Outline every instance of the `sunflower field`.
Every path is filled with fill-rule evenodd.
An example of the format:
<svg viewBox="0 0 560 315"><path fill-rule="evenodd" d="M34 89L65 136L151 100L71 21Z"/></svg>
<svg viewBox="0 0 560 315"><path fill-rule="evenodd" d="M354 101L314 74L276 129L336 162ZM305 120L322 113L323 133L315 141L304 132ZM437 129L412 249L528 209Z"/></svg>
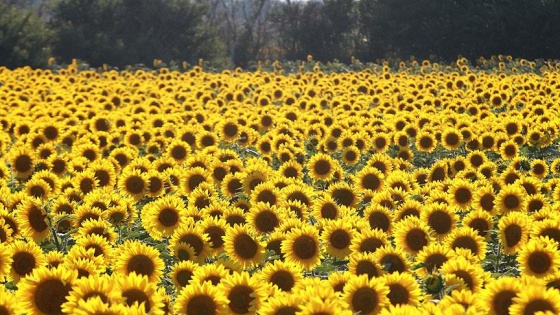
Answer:
<svg viewBox="0 0 560 315"><path fill-rule="evenodd" d="M288 70L278 61L253 71L233 70L209 71L198 65L185 69L125 70L82 69L76 64L49 70L0 68L0 314L530 314L560 314L560 74L558 65L500 56L486 60L482 68L460 58L454 65L412 61L398 64L361 65L359 70L334 71L310 58Z"/></svg>

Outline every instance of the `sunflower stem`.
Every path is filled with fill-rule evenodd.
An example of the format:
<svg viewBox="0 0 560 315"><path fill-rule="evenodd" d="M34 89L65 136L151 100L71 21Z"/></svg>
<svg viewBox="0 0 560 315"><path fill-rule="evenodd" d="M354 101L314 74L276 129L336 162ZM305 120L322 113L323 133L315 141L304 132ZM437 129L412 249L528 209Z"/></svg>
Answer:
<svg viewBox="0 0 560 315"><path fill-rule="evenodd" d="M499 270L500 261L501 257L501 246L499 243L497 247L496 261L495 268L495 272L497 273L501 272Z"/></svg>
<svg viewBox="0 0 560 315"><path fill-rule="evenodd" d="M118 242L118 244L122 244L122 229L121 224L117 224L118 236L117 244Z"/></svg>
<svg viewBox="0 0 560 315"><path fill-rule="evenodd" d="M57 234L55 230L52 226L52 224L50 224L50 219L49 222L51 233L53 236L53 240L58 251L61 252L62 252L62 248L60 242L59 242Z"/></svg>

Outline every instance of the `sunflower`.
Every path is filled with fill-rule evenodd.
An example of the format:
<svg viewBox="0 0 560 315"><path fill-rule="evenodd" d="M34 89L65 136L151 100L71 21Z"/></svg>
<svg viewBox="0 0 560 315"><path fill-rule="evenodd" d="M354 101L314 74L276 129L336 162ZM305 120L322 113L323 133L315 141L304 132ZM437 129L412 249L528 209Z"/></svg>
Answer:
<svg viewBox="0 0 560 315"><path fill-rule="evenodd" d="M305 226L301 228L295 228L286 234L286 239L282 241L281 250L285 255L286 261L298 265L307 270L311 270L320 263L321 258L319 244L319 237L318 232L313 226Z"/></svg>
<svg viewBox="0 0 560 315"><path fill-rule="evenodd" d="M283 188L281 192L281 203L284 202L296 200L299 201L308 207L313 208L316 194L315 190L311 187L307 185L303 184L299 184L293 183Z"/></svg>
<svg viewBox="0 0 560 315"><path fill-rule="evenodd" d="M240 133L240 129L238 123L235 121L231 119L227 119L218 124L218 129L220 137L227 142L231 142L235 141L238 137Z"/></svg>
<svg viewBox="0 0 560 315"><path fill-rule="evenodd" d="M264 245L259 240L254 238L249 232L246 227L235 225L235 226L227 229L224 238L223 236L225 253L226 252L229 257L231 257L244 268L250 268L263 262L265 255Z"/></svg>
<svg viewBox="0 0 560 315"><path fill-rule="evenodd" d="M286 238L284 233L280 231L277 231L270 234L269 235L266 241L266 243L265 250L271 254L273 255L271 256L270 256L266 259L273 260L278 259L282 261L286 260L285 259L285 254L282 252L281 247L282 243Z"/></svg>
<svg viewBox="0 0 560 315"><path fill-rule="evenodd" d="M248 224L252 231L259 235L265 235L274 231L287 216L284 209L276 206L271 206L267 203L262 203L262 202L253 206L249 211L246 216Z"/></svg>
<svg viewBox="0 0 560 315"><path fill-rule="evenodd" d="M462 248L469 250L473 255L481 260L485 258L486 254L486 250L487 244L483 237L480 236L477 231L467 226L462 226L464 227L457 228L447 235L443 242L451 249Z"/></svg>
<svg viewBox="0 0 560 315"><path fill-rule="evenodd" d="M326 252L332 257L340 259L344 259L351 253L350 246L355 231L350 222L340 219L336 220L328 220L322 227L320 238L322 243L326 245Z"/></svg>
<svg viewBox="0 0 560 315"><path fill-rule="evenodd" d="M345 271L343 272L333 272L329 274L328 279L329 284L330 284L335 292L342 294L345 286L349 279L351 279L354 275L349 271Z"/></svg>
<svg viewBox="0 0 560 315"><path fill-rule="evenodd" d="M230 269L222 263L216 263L214 264L208 264L195 268L190 285L194 284L194 285L203 283L204 282L210 282L213 286L217 286L222 280L232 272L232 269Z"/></svg>
<svg viewBox="0 0 560 315"><path fill-rule="evenodd" d="M553 288L544 289L540 286L532 285L518 293L518 295L512 298L512 304L508 310L510 315L533 314L542 313L551 314L556 314L560 313L560 300L558 297L558 291Z"/></svg>
<svg viewBox="0 0 560 315"><path fill-rule="evenodd" d="M42 206L40 200L31 197L27 197L18 205L16 211L18 225L20 226L25 236L29 237L38 243L48 238L50 234L49 221L48 214Z"/></svg>
<svg viewBox="0 0 560 315"><path fill-rule="evenodd" d="M426 311L419 308L418 307L405 304L401 304L393 305L392 304L381 310L380 315L417 315L426 314L426 313L422 311Z"/></svg>
<svg viewBox="0 0 560 315"><path fill-rule="evenodd" d="M467 226L478 232L478 234L482 237L487 241L491 240L490 239L490 232L493 228L494 222L494 217L486 211L478 209L479 210L474 210L470 212L464 217L462 222L462 226Z"/></svg>
<svg viewBox="0 0 560 315"><path fill-rule="evenodd" d="M89 220L104 220L104 213L100 208L96 207L92 207L86 204L87 203L83 203L78 206L74 214L77 227L82 227L85 222Z"/></svg>
<svg viewBox="0 0 560 315"><path fill-rule="evenodd" d="M16 295L23 311L32 314L62 314L62 305L65 301L71 290L74 279L74 274L62 268L56 268L50 269L46 267L39 267L21 281Z"/></svg>
<svg viewBox="0 0 560 315"><path fill-rule="evenodd" d="M4 218L0 216L0 244L8 244L12 242L13 238L12 233L13 235L13 232L9 224L7 224Z"/></svg>
<svg viewBox="0 0 560 315"><path fill-rule="evenodd" d="M306 205L305 205L301 202L297 200L289 200L291 201L286 201L280 204L280 207L287 209L287 213L286 213L289 217L293 217L295 215L296 218L303 222L307 221L309 218L309 212L310 212ZM314 205L317 206L317 204Z"/></svg>
<svg viewBox="0 0 560 315"><path fill-rule="evenodd" d="M121 255L113 261L113 269L117 272L127 275L133 272L147 277L149 281L158 281L162 274L165 265L163 261L159 256L160 254L158 250L137 240L128 240L119 247L118 251Z"/></svg>
<svg viewBox="0 0 560 315"><path fill-rule="evenodd" d="M235 174L227 174L222 181L220 185L221 192L225 197L232 198L237 195L243 192L243 183L241 174L237 173Z"/></svg>
<svg viewBox="0 0 560 315"><path fill-rule="evenodd" d="M527 205L526 211L530 213L534 213L546 208L550 206L550 202L548 198L544 195L539 193L538 194L530 195L529 196L526 201Z"/></svg>
<svg viewBox="0 0 560 315"><path fill-rule="evenodd" d="M185 222L187 208L185 207L182 199L176 195L166 195L147 204L143 208L141 214L142 224L150 236L156 240L161 240L165 237L171 236L178 227Z"/></svg>
<svg viewBox="0 0 560 315"><path fill-rule="evenodd" d="M261 155L265 157L269 157L272 155L273 151L273 146L271 136L270 134L265 135L267 136L262 136L256 141L255 145L258 151Z"/></svg>
<svg viewBox="0 0 560 315"><path fill-rule="evenodd" d="M351 166L356 164L359 162L361 155L360 150L355 146L350 146L343 149L341 155L342 155L342 159L345 165Z"/></svg>
<svg viewBox="0 0 560 315"><path fill-rule="evenodd" d="M550 170L553 174L560 175L560 158L556 158L551 162L550 166Z"/></svg>
<svg viewBox="0 0 560 315"><path fill-rule="evenodd" d="M33 197L42 201L48 200L52 192L51 186L44 180L33 177L32 179L25 183L25 190L28 196Z"/></svg>
<svg viewBox="0 0 560 315"><path fill-rule="evenodd" d="M76 247L85 249L86 251L93 250L93 256L98 256L103 258L104 265L108 266L111 261L114 257L113 256L114 250L110 242L104 237L100 235L96 234L91 234L76 238Z"/></svg>
<svg viewBox="0 0 560 315"><path fill-rule="evenodd" d="M350 249L352 253L373 253L378 249L388 244L387 236L382 230L378 229L372 229L366 228L354 234L351 242Z"/></svg>
<svg viewBox="0 0 560 315"><path fill-rule="evenodd" d="M200 227L193 224L186 224L184 225L180 225L174 232L170 240L169 245L170 250L172 250L180 260L194 260L201 263L210 254L211 250L209 243L210 241L208 235L203 232Z"/></svg>
<svg viewBox="0 0 560 315"><path fill-rule="evenodd" d="M397 212L395 216L396 222L402 221L403 220L409 217L415 217L419 218L421 214L422 211L423 213L423 206L419 201L412 199L408 199L410 200L407 200L399 206Z"/></svg>
<svg viewBox="0 0 560 315"><path fill-rule="evenodd" d="M123 137L124 143L128 147L134 147L139 148L143 145L144 139L142 135L141 130L137 129L131 129L127 130Z"/></svg>
<svg viewBox="0 0 560 315"><path fill-rule="evenodd" d="M315 181L328 181L332 178L334 171L341 167L336 160L335 160L329 155L322 153L317 153L308 161L307 166L309 176Z"/></svg>
<svg viewBox="0 0 560 315"><path fill-rule="evenodd" d="M430 171L428 177L428 181L430 182L434 182L438 181L441 182L445 181L448 177L448 162L444 160L440 160L442 161L438 161L431 166Z"/></svg>
<svg viewBox="0 0 560 315"><path fill-rule="evenodd" d="M0 243L0 278L4 280L4 276L8 276L10 272L10 266L11 268L13 262L13 258L10 251L10 247L6 244L4 243Z"/></svg>
<svg viewBox="0 0 560 315"><path fill-rule="evenodd" d="M389 148L390 143L390 138L389 134L381 132L375 132L371 137L371 148L376 152L381 153L385 153ZM359 138L355 140L357 144Z"/></svg>
<svg viewBox="0 0 560 315"><path fill-rule="evenodd" d="M340 205L338 205L330 195L326 193L320 195L319 199L317 200L313 206L312 211L313 216L318 219L327 219L334 220L340 218L342 214L342 210Z"/></svg>
<svg viewBox="0 0 560 315"><path fill-rule="evenodd" d="M207 170L201 167L196 166L188 169L184 175L182 176L180 186L183 194L188 195L194 191L200 185L204 183L211 184L210 178Z"/></svg>
<svg viewBox="0 0 560 315"><path fill-rule="evenodd" d="M487 162L488 159L484 152L477 150L473 150L475 151L471 151L467 156L466 159L471 166L476 169L481 165L486 162Z"/></svg>
<svg viewBox="0 0 560 315"><path fill-rule="evenodd" d="M484 314L488 311L488 307L482 304L478 298L478 294L475 293L470 290L466 289L456 289L451 292L452 293L442 298L437 306L438 310L441 314Z"/></svg>
<svg viewBox="0 0 560 315"><path fill-rule="evenodd" d="M83 195L86 195L95 190L99 186L99 182L95 177L95 173L91 170L87 169L75 175L72 180L73 187Z"/></svg>
<svg viewBox="0 0 560 315"><path fill-rule="evenodd" d="M140 170L132 168L125 168L120 176L118 180L118 187L121 193L125 194L131 197L135 200L139 200L143 198L147 192L148 186L146 175L141 172Z"/></svg>
<svg viewBox="0 0 560 315"><path fill-rule="evenodd" d="M9 291L2 286L1 288L0 286L0 309L3 313L7 315L11 315L20 314L21 312L20 307L17 301L15 293L13 293Z"/></svg>
<svg viewBox="0 0 560 315"><path fill-rule="evenodd" d="M274 186L274 184L270 182L266 182L257 185L251 192L251 203L255 205L258 203L267 203L271 206L277 205L279 201L280 190Z"/></svg>
<svg viewBox="0 0 560 315"><path fill-rule="evenodd" d="M225 310L228 300L220 290L209 283L205 282L200 285L194 286L189 286L185 287L178 293L177 300L174 307L177 314L194 314L192 315L201 314L225 314Z"/></svg>
<svg viewBox="0 0 560 315"><path fill-rule="evenodd" d="M146 175L147 193L146 191L147 196L152 197L157 197L162 195L165 191L166 186L164 174L161 173L155 170L149 170Z"/></svg>
<svg viewBox="0 0 560 315"><path fill-rule="evenodd" d="M532 221L532 219L523 213L517 212L512 212L499 219L498 227L500 242L502 244L504 252L508 254L512 254L517 252L525 245L528 240Z"/></svg>
<svg viewBox="0 0 560 315"><path fill-rule="evenodd" d="M501 182L501 187L505 186L506 185L510 185L517 184L517 182L521 180L522 176L522 173L517 169L511 166L504 171L502 173L499 178Z"/></svg>
<svg viewBox="0 0 560 315"><path fill-rule="evenodd" d="M75 280L72 284L72 288L66 298L66 302L62 303L62 311L66 314L74 313L80 302L89 302L94 298L99 298L104 303L108 303L111 297L113 299L114 291L114 283L112 277L107 275L103 275L99 276L93 276L85 277Z"/></svg>
<svg viewBox="0 0 560 315"><path fill-rule="evenodd" d="M300 304L300 311L296 314L307 315L321 314L328 315L351 315L354 313L352 311L347 309L348 307L345 302L339 300L338 297L334 298L324 299L311 295L315 292L310 292L309 295L310 297Z"/></svg>
<svg viewBox="0 0 560 315"><path fill-rule="evenodd" d="M291 314L295 314L301 311L301 298L293 294L280 292L275 294L274 296L271 296L264 302L259 310L259 314L266 315Z"/></svg>
<svg viewBox="0 0 560 315"><path fill-rule="evenodd" d="M374 154L367 163L367 166L370 166L375 168L379 171L385 176L389 175L393 169L393 163L391 157L386 154Z"/></svg>
<svg viewBox="0 0 560 315"><path fill-rule="evenodd" d="M431 274L437 273L443 264L453 257L452 250L441 244L437 243L433 243L420 250L415 257L415 261L416 265L413 267L416 274L423 278L427 277L430 273Z"/></svg>
<svg viewBox="0 0 560 315"><path fill-rule="evenodd" d="M417 217L409 217L397 223L397 224L393 233L395 240L395 244L406 251L408 253L413 256L424 247L428 245L432 240L433 236L429 226L422 221Z"/></svg>
<svg viewBox="0 0 560 315"><path fill-rule="evenodd" d="M285 162L279 167L278 172L279 176L286 177L284 178L298 179L302 179L304 175L303 171L303 167L301 164L294 160L290 160L290 161Z"/></svg>
<svg viewBox="0 0 560 315"><path fill-rule="evenodd" d="M265 287L259 284L257 277L252 277L246 272L229 274L218 286L218 288L222 294L224 294L229 302L227 305L227 313L234 314L256 314L257 310L259 310L261 305L267 297L267 293Z"/></svg>
<svg viewBox="0 0 560 315"><path fill-rule="evenodd" d="M77 235L82 236L90 235L95 234L99 235L105 238L109 242L113 242L117 240L118 235L113 228L110 223L100 218L97 219L89 219L83 222L82 226L78 228Z"/></svg>
<svg viewBox="0 0 560 315"><path fill-rule="evenodd" d="M124 204L119 204L112 206L105 211L104 214L108 221L115 227L127 223L131 223L134 219L134 210L130 210L135 206L128 206Z"/></svg>
<svg viewBox="0 0 560 315"><path fill-rule="evenodd" d="M466 210L472 203L474 198L473 193L475 189L474 185L470 182L464 179L459 179L453 181L448 193L449 204L461 210Z"/></svg>
<svg viewBox="0 0 560 315"><path fill-rule="evenodd" d="M389 273L400 272L398 273L403 273L408 271L410 267L410 263L405 252L402 249L394 247L391 245L387 245L380 248L373 253L373 257L377 263L381 266L382 270Z"/></svg>
<svg viewBox="0 0 560 315"><path fill-rule="evenodd" d="M457 256L445 262L440 269L440 271L447 283L457 284L459 289L463 287L475 293L479 293L482 289L484 282L483 276L484 272L481 266L477 264L473 264L465 258L461 256Z"/></svg>
<svg viewBox="0 0 560 315"><path fill-rule="evenodd" d="M447 206L439 203L431 203L426 206L420 215L420 219L428 225L435 233L440 239L444 238L447 235L454 230L458 220L458 216Z"/></svg>
<svg viewBox="0 0 560 315"><path fill-rule="evenodd" d="M145 313L161 315L164 313L162 308L164 305L160 295L156 294L157 287L156 282L152 282L148 280L148 277L140 275L134 272L132 272L127 275L121 274L114 274L115 288L111 297L111 304L120 304L129 307L133 307L143 306Z"/></svg>
<svg viewBox="0 0 560 315"><path fill-rule="evenodd" d="M405 305L418 306L422 297L420 286L412 274L408 273L394 273L384 275L381 279L385 281L385 284L389 289L387 296L391 305Z"/></svg>
<svg viewBox="0 0 560 315"><path fill-rule="evenodd" d="M67 255L68 259L64 259L63 264L59 264L65 269L71 271L75 271L77 274L77 279L91 276L94 277L98 277L101 273L106 271L106 265L105 265L102 257L94 256L90 258L82 258L74 259Z"/></svg>
<svg viewBox="0 0 560 315"><path fill-rule="evenodd" d="M560 263L560 254L557 249L558 243L546 237L540 237L538 238L530 239L524 247L519 250L519 254L517 257L517 261L519 264L522 275L528 275L540 278L545 278L551 275L557 270Z"/></svg>
<svg viewBox="0 0 560 315"><path fill-rule="evenodd" d="M382 230L386 234L390 235L393 227L393 213L387 208L376 203L372 203L364 209L364 217L367 221L371 229L378 229Z"/></svg>
<svg viewBox="0 0 560 315"><path fill-rule="evenodd" d="M513 304L513 299L521 293L522 287L520 283L514 277L503 277L493 280L486 284L484 289L480 295L482 300L481 303L490 307L488 314L493 315L508 315L510 306Z"/></svg>
<svg viewBox="0 0 560 315"><path fill-rule="evenodd" d="M542 179L548 175L549 170L549 166L548 166L546 161L541 159L533 159L530 164L530 174L534 177L541 179Z"/></svg>
<svg viewBox="0 0 560 315"><path fill-rule="evenodd" d="M339 182L329 186L328 192L334 201L341 205L346 207L353 208L356 204L358 197L354 189L348 184L344 182Z"/></svg>
<svg viewBox="0 0 560 315"><path fill-rule="evenodd" d="M259 277L266 283L268 283L276 287L279 291L288 293L292 293L292 289L303 279L303 270L296 265L289 264L278 260L275 260L273 263L267 264L264 268L259 271Z"/></svg>
<svg viewBox="0 0 560 315"><path fill-rule="evenodd" d="M33 174L32 179L34 179L43 180L48 186L47 190L48 189L50 189L50 194L55 195L59 194L60 192L60 179L59 177L48 170L42 170Z"/></svg>
<svg viewBox="0 0 560 315"><path fill-rule="evenodd" d="M435 149L437 145L437 141L433 133L426 131L420 131L416 137L415 144L416 147L418 151L425 152L431 152Z"/></svg>
<svg viewBox="0 0 560 315"><path fill-rule="evenodd" d="M169 276L174 284L176 289L179 290L188 285L192 278L196 269L200 267L197 263L187 260L182 260L184 261L179 261L172 265L170 271Z"/></svg>
<svg viewBox="0 0 560 315"><path fill-rule="evenodd" d="M371 279L364 275L360 276L356 276L348 280L347 284L345 285L342 297L354 313L367 314L376 314L383 308L390 303L389 299L387 296L390 292L384 280L376 279Z"/></svg>
<svg viewBox="0 0 560 315"><path fill-rule="evenodd" d="M199 262L204 260L196 256L194 248L190 245L184 242L179 242L171 245L169 245L169 250L172 255L180 261L190 261Z"/></svg>
<svg viewBox="0 0 560 315"><path fill-rule="evenodd" d="M35 155L32 150L32 149L25 146L16 146L10 153L8 160L11 166L12 171L16 178L26 178L30 176L34 171L35 159Z"/></svg>
<svg viewBox="0 0 560 315"><path fill-rule="evenodd" d="M223 215L224 218L229 226L240 225L245 225L246 223L245 211L241 208L239 204L235 203L237 204L232 205L232 207L227 209L226 210Z"/></svg>
<svg viewBox="0 0 560 315"><path fill-rule="evenodd" d="M496 210L495 207L495 197L494 189L489 185L482 185L484 186L479 186L476 190L474 194L473 208L483 210L490 214L494 214Z"/></svg>
<svg viewBox="0 0 560 315"><path fill-rule="evenodd" d="M205 217L199 224L203 232L208 235L211 244L210 246L212 250L214 255L220 254L224 248L224 242L223 237L225 236L227 227L227 223L224 218Z"/></svg>
<svg viewBox="0 0 560 315"><path fill-rule="evenodd" d="M189 200L188 212L200 213L200 212L209 207L216 205L218 201L213 185L208 183L202 183L194 190L189 194L185 197Z"/></svg>
<svg viewBox="0 0 560 315"><path fill-rule="evenodd" d="M164 156L168 158L172 159L175 164L180 164L184 162L189 156L192 151L191 146L186 142L182 141L178 139L175 139L166 145L165 150Z"/></svg>
<svg viewBox="0 0 560 315"><path fill-rule="evenodd" d="M515 211L522 211L526 209L526 203L524 189L518 185L505 185L500 191L496 197L496 203L500 208L500 213L505 214Z"/></svg>
<svg viewBox="0 0 560 315"><path fill-rule="evenodd" d="M461 132L455 129L447 127L442 133L441 136L441 140L443 147L447 150L454 150L458 148L462 144L463 140L463 136Z"/></svg>

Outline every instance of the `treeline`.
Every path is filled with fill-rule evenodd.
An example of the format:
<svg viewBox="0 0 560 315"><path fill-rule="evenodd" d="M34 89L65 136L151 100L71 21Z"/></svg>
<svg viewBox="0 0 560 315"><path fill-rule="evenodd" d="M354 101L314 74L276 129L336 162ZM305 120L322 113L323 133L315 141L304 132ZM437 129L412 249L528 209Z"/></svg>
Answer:
<svg viewBox="0 0 560 315"><path fill-rule="evenodd" d="M48 1L0 0L0 65L15 67L21 66L46 67L48 58L53 57L60 63L67 63L75 57L97 67L106 64L119 67L134 64L150 64L155 60L196 63L201 57L223 67L241 66L246 67L255 60L303 60L309 55L322 62L336 60L348 63L353 56L365 62L388 58L407 59L411 56L421 59L454 60L460 55L470 59L500 54L507 54L528 59L560 59L560 0L347 0L298 1L290 0L60 0Z"/></svg>

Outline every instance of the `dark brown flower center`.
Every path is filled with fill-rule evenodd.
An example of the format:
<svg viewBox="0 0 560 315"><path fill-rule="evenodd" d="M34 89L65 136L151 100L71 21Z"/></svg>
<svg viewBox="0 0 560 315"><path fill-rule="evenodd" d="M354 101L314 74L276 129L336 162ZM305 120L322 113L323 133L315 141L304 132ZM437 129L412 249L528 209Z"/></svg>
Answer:
<svg viewBox="0 0 560 315"><path fill-rule="evenodd" d="M234 249L237 255L244 259L248 260L253 258L257 255L258 249L258 245L249 235L245 234L240 234L235 237L234 242Z"/></svg>
<svg viewBox="0 0 560 315"><path fill-rule="evenodd" d="M37 285L33 299L35 305L42 313L47 314L63 314L61 307L64 302L66 302L66 297L71 289L71 284L64 284L61 280L55 279L49 279L41 282Z"/></svg>
<svg viewBox="0 0 560 315"><path fill-rule="evenodd" d="M368 314L375 310L378 305L378 296L377 292L373 289L368 287L360 287L353 295L351 301L351 305L353 310L361 314Z"/></svg>
<svg viewBox="0 0 560 315"><path fill-rule="evenodd" d="M129 261L127 267L127 272L135 272L139 275L151 276L155 269L155 266L152 260L148 257L144 255L134 255Z"/></svg>

